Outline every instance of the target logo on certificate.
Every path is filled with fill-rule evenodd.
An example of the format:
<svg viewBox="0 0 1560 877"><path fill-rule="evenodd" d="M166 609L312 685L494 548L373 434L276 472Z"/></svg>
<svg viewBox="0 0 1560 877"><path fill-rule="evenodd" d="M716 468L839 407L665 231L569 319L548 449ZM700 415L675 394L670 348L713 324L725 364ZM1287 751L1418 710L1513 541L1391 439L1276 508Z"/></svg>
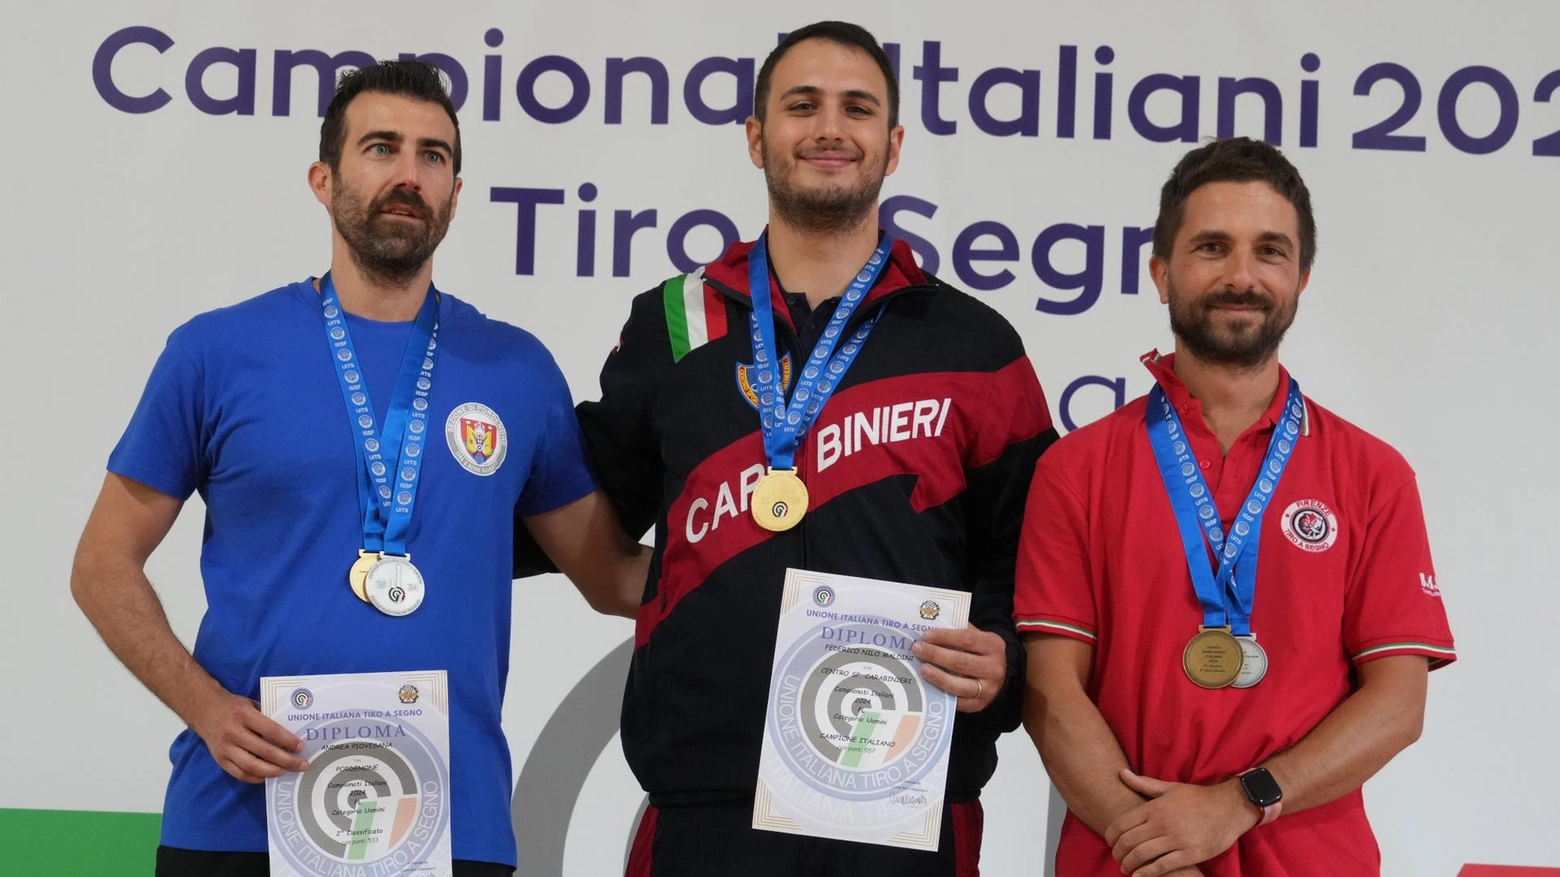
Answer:
<svg viewBox="0 0 1560 877"><path fill-rule="evenodd" d="M924 682L910 648L928 628L966 625L969 593L788 569L783 597L753 819L754 828L920 849L937 850L956 697ZM827 602L815 597L824 590L832 595Z"/></svg>
<svg viewBox="0 0 1560 877"><path fill-rule="evenodd" d="M451 874L447 680L444 670L298 677L269 677L261 679L262 711L304 740L309 769L266 780L266 795L271 874L289 877L321 877L360 874L441 877ZM408 702L408 689L420 695Z"/></svg>

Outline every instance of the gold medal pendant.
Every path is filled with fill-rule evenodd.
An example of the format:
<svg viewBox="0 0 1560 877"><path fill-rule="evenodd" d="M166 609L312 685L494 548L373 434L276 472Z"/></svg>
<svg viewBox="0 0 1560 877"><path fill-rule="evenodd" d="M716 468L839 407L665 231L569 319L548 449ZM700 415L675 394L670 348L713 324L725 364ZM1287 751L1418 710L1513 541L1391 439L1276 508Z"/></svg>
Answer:
<svg viewBox="0 0 1560 877"><path fill-rule="evenodd" d="M779 469L769 468L754 488L750 501L750 511L758 526L772 532L779 532L791 529L801 521L808 508L808 491L794 469Z"/></svg>
<svg viewBox="0 0 1560 877"><path fill-rule="evenodd" d="M356 596L364 602L370 602L366 587L366 580L369 572L379 560L379 554L360 549L358 559L352 564L348 574L349 583Z"/></svg>
<svg viewBox="0 0 1560 877"><path fill-rule="evenodd" d="M1188 677L1194 684L1206 689L1218 689L1230 686L1240 676L1245 655L1239 640L1233 636L1227 627L1200 627L1199 633L1190 640L1183 653L1183 666Z"/></svg>

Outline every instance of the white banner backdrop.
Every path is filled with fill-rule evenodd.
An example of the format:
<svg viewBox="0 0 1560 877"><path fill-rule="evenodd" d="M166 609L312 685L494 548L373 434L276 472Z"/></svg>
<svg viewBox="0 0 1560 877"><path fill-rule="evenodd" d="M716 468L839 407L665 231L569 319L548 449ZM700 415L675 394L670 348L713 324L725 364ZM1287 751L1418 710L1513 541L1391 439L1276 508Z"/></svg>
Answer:
<svg viewBox="0 0 1560 877"><path fill-rule="evenodd" d="M724 234L755 235L765 217L762 175L748 164L741 133L754 71L781 32L824 16L864 22L898 54L906 134L902 165L884 189L884 215L936 272L1000 309L1022 334L1062 425L1084 424L1150 386L1136 355L1172 341L1145 268L1158 187L1179 155L1205 136L1239 132L1279 142L1311 185L1320 229L1318 263L1283 357L1313 397L1398 447L1418 470L1442 587L1462 660L1433 676L1423 738L1367 785L1367 800L1390 877L1453 875L1465 861L1560 866L1550 795L1560 780L1552 755L1560 689L1544 655L1560 614L1548 552L1553 542L1555 390L1542 391L1545 351L1560 320L1554 223L1560 164L1560 7L1550 3L1241 4L803 3L772 9L701 0L665 4L569 3L193 4L97 1L12 7L0 13L9 199L0 210L7 270L8 386L0 448L5 486L2 655L9 689L0 723L0 807L158 811L177 721L118 666L69 599L69 561L107 459L167 333L192 315L325 270L328 221L304 184L317 145L322 66L366 55L432 54L464 92L465 189L457 219L437 258L439 285L546 341L581 399L597 395L595 377L636 293L720 251ZM516 761L523 873L606 874L618 869L641 798L613 736L630 624L593 615L559 576L519 584L506 723ZM1033 747L1021 733L1004 739L1002 767L986 793L986 874L1040 874L1050 791ZM149 565L176 630L189 641L204 609L196 563L202 522L197 498Z"/></svg>

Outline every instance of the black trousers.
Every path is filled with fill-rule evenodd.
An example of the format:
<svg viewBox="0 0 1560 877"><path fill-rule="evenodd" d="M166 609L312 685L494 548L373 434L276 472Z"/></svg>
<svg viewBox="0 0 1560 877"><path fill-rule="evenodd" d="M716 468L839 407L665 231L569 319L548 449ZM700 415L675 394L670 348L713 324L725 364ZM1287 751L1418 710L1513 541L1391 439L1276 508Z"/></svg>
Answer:
<svg viewBox="0 0 1560 877"><path fill-rule="evenodd" d="M625 877L979 877L979 860L984 814L979 800L945 804L938 852L931 852L836 840L826 840L752 829L752 804L736 806L706 805L647 809L636 834Z"/></svg>

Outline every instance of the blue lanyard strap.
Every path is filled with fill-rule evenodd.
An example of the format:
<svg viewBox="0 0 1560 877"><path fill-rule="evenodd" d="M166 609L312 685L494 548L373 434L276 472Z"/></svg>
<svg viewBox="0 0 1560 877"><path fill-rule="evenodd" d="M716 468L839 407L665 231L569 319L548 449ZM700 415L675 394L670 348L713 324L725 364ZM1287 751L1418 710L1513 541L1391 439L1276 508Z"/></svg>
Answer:
<svg viewBox="0 0 1560 877"><path fill-rule="evenodd" d="M1213 497L1192 454L1178 415L1158 384L1149 393L1146 417L1149 439L1175 515L1197 598L1203 609L1205 627L1229 627L1235 636L1249 635L1255 592L1261 521L1289 461L1301 429L1304 406L1298 383L1291 377L1282 414L1275 428L1258 477L1236 516L1229 533L1225 532ZM1209 565L1203 536L1217 561L1217 574Z"/></svg>
<svg viewBox="0 0 1560 877"><path fill-rule="evenodd" d="M358 467L358 490L366 551L406 555L406 540L417 490L437 343L438 321L437 293L431 284L414 323L382 428L376 423L361 365L329 272L322 279L320 300L328 344L351 422Z"/></svg>
<svg viewBox="0 0 1560 877"><path fill-rule="evenodd" d="M882 313L875 314L841 345L844 328L888 263L894 239L885 235L868 261L850 284L798 377L788 402L775 372L779 357L775 339L766 232L754 245L749 254L749 279L753 308L749 316L765 453L771 469L794 469L794 459L801 442L829 397L833 394Z"/></svg>

